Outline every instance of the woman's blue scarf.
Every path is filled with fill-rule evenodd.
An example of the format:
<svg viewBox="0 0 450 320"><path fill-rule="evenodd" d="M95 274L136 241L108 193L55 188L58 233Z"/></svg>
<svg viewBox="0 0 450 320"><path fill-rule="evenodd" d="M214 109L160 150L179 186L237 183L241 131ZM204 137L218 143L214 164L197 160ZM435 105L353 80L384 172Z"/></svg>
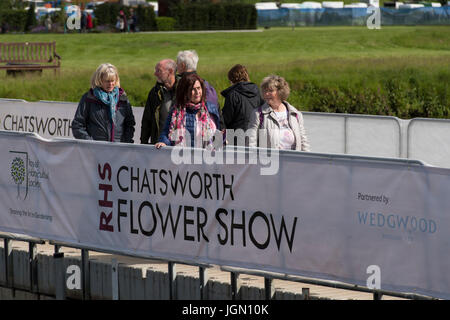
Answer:
<svg viewBox="0 0 450 320"><path fill-rule="evenodd" d="M95 96L96 97L104 103L110 107L110 111L111 118L114 124L115 124L116 120L115 111L116 113L116 106L118 102L119 96L119 91L118 87L115 87L110 93L106 92L97 86L93 91Z"/></svg>

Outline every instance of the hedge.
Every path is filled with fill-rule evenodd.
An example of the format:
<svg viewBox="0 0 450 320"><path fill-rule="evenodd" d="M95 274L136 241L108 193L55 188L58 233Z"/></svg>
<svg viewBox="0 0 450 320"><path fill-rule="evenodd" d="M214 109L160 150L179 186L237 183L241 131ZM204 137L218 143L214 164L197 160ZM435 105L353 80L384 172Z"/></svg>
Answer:
<svg viewBox="0 0 450 320"><path fill-rule="evenodd" d="M8 26L8 30L11 31L17 31L21 32L25 30L25 25L27 20L28 12L25 10L5 10L1 12L0 13L0 26L2 22L6 22Z"/></svg>
<svg viewBox="0 0 450 320"><path fill-rule="evenodd" d="M158 32L159 31L171 31L175 30L175 27L176 21L174 18L170 17L156 17L156 23Z"/></svg>
<svg viewBox="0 0 450 320"><path fill-rule="evenodd" d="M106 25L114 27L117 21L117 17L119 16L119 13L122 9L128 19L130 12L130 7L124 6L118 3L110 3L106 2L94 8L94 14L96 18L97 25ZM138 27L140 31L152 31L156 30L156 26L155 15L154 10L152 6L146 7L138 6L136 12L138 23Z"/></svg>
<svg viewBox="0 0 450 320"><path fill-rule="evenodd" d="M250 29L257 29L257 14L255 6L250 4L234 3L219 3L215 4L209 3L180 3L171 7L170 11L176 20L176 24L175 28L178 30L215 30Z"/></svg>
<svg viewBox="0 0 450 320"><path fill-rule="evenodd" d="M377 85L371 84L366 87L349 84L344 85L322 84L315 81L305 81L290 79L292 100L302 101L300 108L306 111L336 113L383 115L395 116L404 119L409 119L418 117L433 118L450 118L450 94L448 85L449 73L440 75L441 80L434 79L427 82L420 77L413 77L406 79L399 77L392 77L381 80Z"/></svg>

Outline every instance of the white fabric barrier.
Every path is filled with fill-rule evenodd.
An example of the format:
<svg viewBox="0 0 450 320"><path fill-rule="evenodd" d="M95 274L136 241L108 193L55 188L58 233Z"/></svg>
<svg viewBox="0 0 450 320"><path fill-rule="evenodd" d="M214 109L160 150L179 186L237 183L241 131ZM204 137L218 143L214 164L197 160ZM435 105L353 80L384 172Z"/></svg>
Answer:
<svg viewBox="0 0 450 320"><path fill-rule="evenodd" d="M393 117L382 117L358 115L339 114L304 112L306 130L313 152L340 153L370 156L389 157L399 157L400 137L398 119ZM34 132L45 138L53 138L57 137L68 138L73 138L71 130L71 123L77 107L77 103L63 102L29 102L22 100L12 100L0 99L0 130L10 130L26 132ZM141 122L143 113L143 107L132 107L136 122L134 139L135 143L140 143Z"/></svg>
<svg viewBox="0 0 450 320"><path fill-rule="evenodd" d="M84 141L69 139L51 141L29 134L1 131L0 141L3 151L0 156L3 168L0 172L0 231L22 234L136 255L254 269L338 281L385 290L421 294L450 299L449 251L450 207L450 170L419 165L412 161L326 155L297 152L281 152L278 157L264 157L265 149L251 149L249 153L257 159L256 164L215 163L200 150L193 150L195 165L180 161L180 148L167 147L157 150L152 146ZM261 168L274 165L278 171L273 175L261 175Z"/></svg>
<svg viewBox="0 0 450 320"><path fill-rule="evenodd" d="M0 99L0 130L28 132L34 132L45 138L73 138L71 124L77 108L78 103L72 102L56 102L50 101L28 102L24 100L8 99ZM133 112L136 122L134 138L135 143L140 143L140 135L141 121L143 112L143 108L139 107L133 107Z"/></svg>
<svg viewBox="0 0 450 320"><path fill-rule="evenodd" d="M401 120L394 117L362 115L340 114L322 113L304 112L305 126L312 152L339 153L379 157L402 157L402 136L403 132Z"/></svg>
<svg viewBox="0 0 450 320"><path fill-rule="evenodd" d="M446 119L433 119L417 118L409 121L407 136L407 157L409 158L420 159L431 165L447 168L450 168L450 120Z"/></svg>
<svg viewBox="0 0 450 320"><path fill-rule="evenodd" d="M395 117L328 113L303 112L307 134L313 152L324 153L351 154L364 156L398 158L419 159L435 166L450 168L450 140L446 138L450 130L450 120L424 119L403 120ZM0 99L0 130L28 132L34 132L45 138L73 138L71 130L71 123L77 107L77 103L69 102L50 102L46 101L30 102L19 100ZM136 124L134 138L135 144L140 143L141 122L144 108L140 107L133 107Z"/></svg>

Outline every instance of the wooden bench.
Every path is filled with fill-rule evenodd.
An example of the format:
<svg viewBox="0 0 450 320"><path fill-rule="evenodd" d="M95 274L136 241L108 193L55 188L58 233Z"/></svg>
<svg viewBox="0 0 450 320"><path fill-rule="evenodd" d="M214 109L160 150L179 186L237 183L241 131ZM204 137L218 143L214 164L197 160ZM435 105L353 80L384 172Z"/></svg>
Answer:
<svg viewBox="0 0 450 320"><path fill-rule="evenodd" d="M51 42L24 42L8 43L0 42L0 69L6 69L8 74L16 75L17 73L32 72L37 72L42 73L42 69L54 69L55 75L60 68L60 63L61 57L56 52L56 41Z"/></svg>

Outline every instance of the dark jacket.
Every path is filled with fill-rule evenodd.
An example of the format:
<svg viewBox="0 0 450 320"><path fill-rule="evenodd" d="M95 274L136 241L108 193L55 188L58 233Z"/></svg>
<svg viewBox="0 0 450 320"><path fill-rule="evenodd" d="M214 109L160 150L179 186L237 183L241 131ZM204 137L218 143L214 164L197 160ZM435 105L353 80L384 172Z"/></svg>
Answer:
<svg viewBox="0 0 450 320"><path fill-rule="evenodd" d="M105 104L95 97L92 89L83 95L77 108L72 124L72 130L73 136L77 139L109 141L133 143L135 120L131 105L123 89L119 88L119 100L116 109L116 123L113 127L110 112L110 108Z"/></svg>
<svg viewBox="0 0 450 320"><path fill-rule="evenodd" d="M229 129L243 129L244 131L248 129L250 118L255 109L264 103L264 101L256 84L249 82L239 82L221 92L225 99L224 108L223 106L222 112L226 128Z"/></svg>
<svg viewBox="0 0 450 320"><path fill-rule="evenodd" d="M220 123L220 118L219 111L216 105L206 101L206 107L208 111L216 126L217 130L221 130ZM172 115L172 107L169 112L169 116L167 118L165 126L160 136L159 141L164 143L169 146L174 144L168 137L169 133L169 129L171 121ZM186 119L186 130L190 132L194 132L195 123L193 121L192 123ZM195 135L191 134L191 147L194 141L194 136ZM186 113L186 117L188 116ZM193 116L195 117L195 113Z"/></svg>
<svg viewBox="0 0 450 320"><path fill-rule="evenodd" d="M150 138L150 143L153 144L157 143L162 128L159 128L159 123L160 109L161 105L164 100L164 95L170 95L174 104L176 97L175 90L177 83L176 81L171 91L167 90L162 83L158 82L154 86L150 91L146 103L143 114L141 125L141 133L140 138L141 144L148 144Z"/></svg>

